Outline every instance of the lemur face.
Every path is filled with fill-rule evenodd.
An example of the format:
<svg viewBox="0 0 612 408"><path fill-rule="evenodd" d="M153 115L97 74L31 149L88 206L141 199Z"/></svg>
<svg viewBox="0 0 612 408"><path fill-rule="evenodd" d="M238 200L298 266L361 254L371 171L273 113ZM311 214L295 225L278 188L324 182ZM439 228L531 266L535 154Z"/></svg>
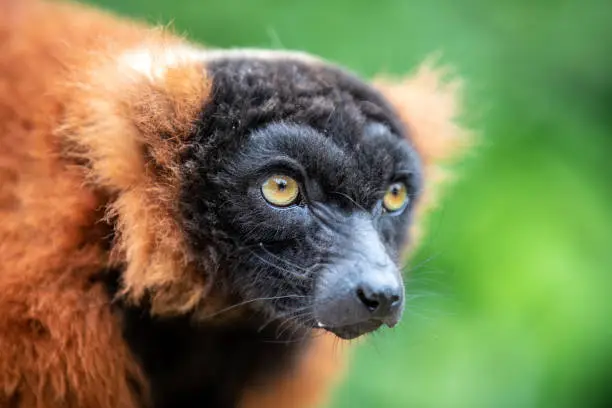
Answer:
<svg viewBox="0 0 612 408"><path fill-rule="evenodd" d="M215 287L268 319L291 320L296 326L324 328L343 338L355 338L384 325L393 326L399 321L404 305L404 290L399 265L399 252L406 245L408 227L421 182L420 163L393 111L379 94L360 80L330 65L293 58L248 58L218 56L206 65L213 88L198 121L197 127L181 157L182 184L180 198L180 212L189 247L194 254L212 249L218 254L222 286Z"/></svg>

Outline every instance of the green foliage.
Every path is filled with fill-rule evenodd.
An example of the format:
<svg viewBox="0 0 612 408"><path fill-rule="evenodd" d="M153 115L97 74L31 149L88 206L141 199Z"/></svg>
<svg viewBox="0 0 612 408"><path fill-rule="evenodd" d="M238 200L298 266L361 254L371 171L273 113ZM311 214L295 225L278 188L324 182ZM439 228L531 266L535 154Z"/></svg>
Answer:
<svg viewBox="0 0 612 408"><path fill-rule="evenodd" d="M607 326L612 319L612 267L612 167L607 156L612 152L612 42L612 3L606 0L460 0L335 0L286 1L272 0L228 0L222 1L182 0L99 0L95 2L120 12L158 22L171 22L192 38L214 46L246 46L303 49L341 63L366 76L379 72L406 73L431 52L440 51L467 81L471 121L482 135L482 147L458 168L462 179L449 190L439 208L429 220L429 233L409 270L411 299L402 327L376 335L358 349L350 377L334 398L333 407L441 408L508 407L556 407L608 406L604 399L612 397L604 382L612 373L612 330Z"/></svg>

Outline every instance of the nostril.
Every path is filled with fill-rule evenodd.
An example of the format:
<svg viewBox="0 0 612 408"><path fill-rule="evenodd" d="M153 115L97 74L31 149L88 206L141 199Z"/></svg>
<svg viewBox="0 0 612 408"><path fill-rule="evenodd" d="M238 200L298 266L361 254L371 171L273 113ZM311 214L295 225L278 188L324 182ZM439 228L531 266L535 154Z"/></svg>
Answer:
<svg viewBox="0 0 612 408"><path fill-rule="evenodd" d="M369 298L365 293L363 289L358 287L357 292L357 296L362 303L367 307L370 312L374 312L379 306L380 304L378 300Z"/></svg>
<svg viewBox="0 0 612 408"><path fill-rule="evenodd" d="M401 299L399 295L393 295L390 297L391 305L393 306L397 305L400 301Z"/></svg>

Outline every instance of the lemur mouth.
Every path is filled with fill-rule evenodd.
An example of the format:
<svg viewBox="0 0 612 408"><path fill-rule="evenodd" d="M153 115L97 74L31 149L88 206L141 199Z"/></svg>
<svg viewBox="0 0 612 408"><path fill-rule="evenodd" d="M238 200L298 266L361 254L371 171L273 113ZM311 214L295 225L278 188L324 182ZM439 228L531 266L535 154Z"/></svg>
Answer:
<svg viewBox="0 0 612 408"><path fill-rule="evenodd" d="M342 339L347 340L351 340L376 330L384 323L379 320L369 320L367 321L349 325L333 327L327 327L320 324L319 323L318 327L332 333Z"/></svg>

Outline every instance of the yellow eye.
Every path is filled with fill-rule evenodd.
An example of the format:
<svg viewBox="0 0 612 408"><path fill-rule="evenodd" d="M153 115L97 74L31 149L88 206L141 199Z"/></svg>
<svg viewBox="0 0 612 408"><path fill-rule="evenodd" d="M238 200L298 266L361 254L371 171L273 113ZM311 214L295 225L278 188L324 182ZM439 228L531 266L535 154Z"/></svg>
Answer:
<svg viewBox="0 0 612 408"><path fill-rule="evenodd" d="M276 206L283 207L291 205L297 200L299 192L299 187L297 182L293 178L282 175L273 175L264 182L261 187L262 194L269 203Z"/></svg>
<svg viewBox="0 0 612 408"><path fill-rule="evenodd" d="M392 212L398 211L404 208L408 201L408 194L407 189L405 183L398 182L390 185L383 199L383 203L386 210Z"/></svg>

